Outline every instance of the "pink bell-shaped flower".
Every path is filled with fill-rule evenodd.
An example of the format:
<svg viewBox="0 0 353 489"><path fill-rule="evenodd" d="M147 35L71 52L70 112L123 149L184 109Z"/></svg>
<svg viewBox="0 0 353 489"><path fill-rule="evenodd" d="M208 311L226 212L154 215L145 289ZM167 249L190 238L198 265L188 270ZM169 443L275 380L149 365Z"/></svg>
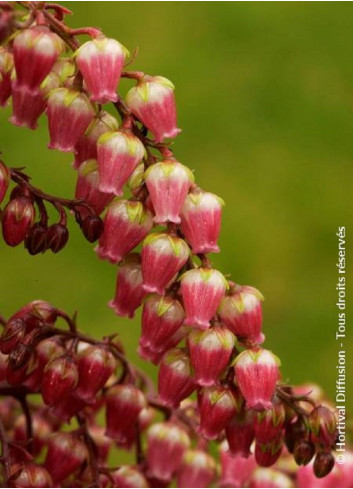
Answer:
<svg viewBox="0 0 353 489"><path fill-rule="evenodd" d="M13 48L14 61L17 81L18 86L25 87L29 90L37 91L41 84L50 72L62 49L63 43L58 36L45 27L38 26L22 30L14 39Z"/></svg>
<svg viewBox="0 0 353 489"><path fill-rule="evenodd" d="M232 455L228 449L228 445L226 441L221 444L220 451L221 472L220 487L232 488L249 487L254 487L249 485L249 482L254 470L257 466L253 455L246 458L240 455Z"/></svg>
<svg viewBox="0 0 353 489"><path fill-rule="evenodd" d="M255 459L258 465L262 467L269 467L275 464L275 463L279 458L281 454L284 445L282 436L278 435L277 437L265 443L261 443L258 441L256 441L255 448Z"/></svg>
<svg viewBox="0 0 353 489"><path fill-rule="evenodd" d="M108 38L102 35L83 44L75 53L77 65L81 72L88 90L91 94L91 100L103 105L108 102L116 102L118 98L116 91L120 78L125 59L129 54L126 48L120 44L117 40Z"/></svg>
<svg viewBox="0 0 353 489"><path fill-rule="evenodd" d="M145 346L140 341L139 344L138 352L141 357L142 358L153 363L157 366L161 361L164 354L169 350L176 347L186 337L190 330L187 327L181 326L173 335L165 339L163 344L157 348L149 345Z"/></svg>
<svg viewBox="0 0 353 489"><path fill-rule="evenodd" d="M75 198L79 200L83 200L91 205L97 216L100 215L106 207L112 200L114 198L114 194L101 192L98 187L99 183L98 166L96 160L90 159L82 163L77 172L77 179L75 193ZM82 220L87 215L91 213L83 206L79 208Z"/></svg>
<svg viewBox="0 0 353 489"><path fill-rule="evenodd" d="M144 177L148 189L155 213L154 221L159 224L170 222L180 224L180 211L190 187L195 179L189 168L174 160L165 160L149 167L145 173Z"/></svg>
<svg viewBox="0 0 353 489"><path fill-rule="evenodd" d="M76 397L83 400L87 403L93 403L96 395L100 389L102 389L114 371L116 364L115 360L112 354L107 348L97 345L93 345L83 350L78 356L76 360L79 376L78 384L74 393Z"/></svg>
<svg viewBox="0 0 353 489"><path fill-rule="evenodd" d="M23 242L33 224L35 217L35 210L31 199L25 196L21 196L9 201L2 214L2 231L4 240L8 246L16 246Z"/></svg>
<svg viewBox="0 0 353 489"><path fill-rule="evenodd" d="M234 393L231 389L221 386L215 386L211 387L205 388L199 393L198 402L200 417L200 432L206 439L211 440L217 439L221 433L230 421L233 416L238 412L239 408L237 400Z"/></svg>
<svg viewBox="0 0 353 489"><path fill-rule="evenodd" d="M210 321L216 313L219 305L225 293L227 287L227 283L225 278L218 270L199 267L201 268L192 269L185 273L181 278L181 292L186 313L185 325L194 326L201 329L207 329L210 325Z"/></svg>
<svg viewBox="0 0 353 489"><path fill-rule="evenodd" d="M100 183L100 190L106 192L111 192L118 196L122 195L124 186L135 169L142 160L145 153L145 149L141 141L128 129L120 129L122 130L104 133L98 140L97 146L98 150L98 160Z"/></svg>
<svg viewBox="0 0 353 489"><path fill-rule="evenodd" d="M4 107L12 93L11 84L11 75L13 67L13 57L11 52L4 48L0 46L0 107Z"/></svg>
<svg viewBox="0 0 353 489"><path fill-rule="evenodd" d="M48 98L47 105L47 112L49 128L50 140L48 147L51 149L56 149L65 152L69 152L74 151L76 143L86 130L94 117L95 111L88 98L84 93L71 89L62 87L51 91Z"/></svg>
<svg viewBox="0 0 353 489"><path fill-rule="evenodd" d="M209 487L215 478L216 476L216 463L213 457L204 451L195 449L185 451L181 464L177 472L177 487L182 488L202 488Z"/></svg>
<svg viewBox="0 0 353 489"><path fill-rule="evenodd" d="M176 348L167 351L163 357L160 366L158 377L158 389L159 397L164 404L173 408L177 408L182 400L190 396L196 387L191 375L190 364L189 358L183 350Z"/></svg>
<svg viewBox="0 0 353 489"><path fill-rule="evenodd" d="M179 301L167 295L163 296L153 294L144 301L142 316L142 331L139 343L142 347L151 349L156 352L163 352L167 348L170 341L177 332L183 323L185 316L184 310Z"/></svg>
<svg viewBox="0 0 353 489"><path fill-rule="evenodd" d="M65 479L72 474L87 460L88 456L86 445L80 440L76 434L65 432L56 432L49 438L48 445L48 449L45 461L44 466L50 474L54 482L58 483Z"/></svg>
<svg viewBox="0 0 353 489"><path fill-rule="evenodd" d="M247 408L257 410L270 409L272 406L271 400L275 392L277 382L279 379L279 372L280 360L271 351L258 348L252 348L244 351L237 356L234 362L235 378L240 390L246 401Z"/></svg>
<svg viewBox="0 0 353 489"><path fill-rule="evenodd" d="M198 190L193 190L186 198L181 210L181 228L188 242L190 243L192 250L195 254L212 252L216 253L220 251L217 243L221 226L221 221L222 207L224 203L222 199L216 195L211 193Z"/></svg>
<svg viewBox="0 0 353 489"><path fill-rule="evenodd" d="M50 73L42 83L39 89L35 91L29 89L25 86L19 86L16 80L12 83L12 105L13 113L11 118L9 119L11 123L17 126L27 127L33 130L37 128L37 120L45 110L47 105L47 97L50 91L58 87L60 82L58 76L54 73Z"/></svg>
<svg viewBox="0 0 353 489"><path fill-rule="evenodd" d="M254 440L254 415L253 411L245 410L240 410L240 412L233 417L227 425L225 430L230 452L234 456L240 455L242 457L247 458L251 455L250 448Z"/></svg>
<svg viewBox="0 0 353 489"><path fill-rule="evenodd" d="M233 334L226 328L217 326L204 331L200 330L193 330L188 337L188 346L191 362L194 372L194 379L197 384L203 386L211 386L217 383L220 376L228 364L235 344L235 339Z"/></svg>
<svg viewBox="0 0 353 489"><path fill-rule="evenodd" d="M130 89L126 97L126 101L131 111L153 134L156 142L161 142L167 138L174 138L181 130L177 128L176 121L176 107L174 93L174 86L171 81L163 77L157 76L154 77L146 75L139 82L137 86Z"/></svg>
<svg viewBox="0 0 353 489"><path fill-rule="evenodd" d="M81 163L89 159L96 159L97 161L98 155L97 144L99 137L108 132L117 131L118 127L118 120L106 111L101 110L94 118L84 134L80 137L75 145L75 159L73 164L73 168L78 169Z"/></svg>
<svg viewBox="0 0 353 489"><path fill-rule="evenodd" d="M184 240L175 236L170 235L166 233L152 233L144 240L142 250L141 257L143 280L143 288L146 292L163 294L165 289L173 278L185 264L189 256L190 252L189 248Z"/></svg>
<svg viewBox="0 0 353 489"><path fill-rule="evenodd" d="M293 483L292 478L280 471L274 469L257 467L253 472L251 478L249 487L256 488L293 488ZM304 485L298 487L317 487L317 479L315 478L316 482L314 486Z"/></svg>
<svg viewBox="0 0 353 489"><path fill-rule="evenodd" d="M104 219L104 230L99 240L99 243L95 250L101 259L105 259L113 263L118 263L146 237L153 225L152 214L145 208L141 202L137 201L120 200L112 203L109 207Z"/></svg>
<svg viewBox="0 0 353 489"><path fill-rule="evenodd" d="M265 444L269 442L279 436L281 432L284 425L286 413L285 408L283 404L280 399L275 396L273 399L271 408L257 413L254 419L254 427L256 440L261 443Z"/></svg>
<svg viewBox="0 0 353 489"><path fill-rule="evenodd" d="M145 293L142 287L142 275L140 257L138 253L132 253L126 257L123 264L118 267L115 298L109 302L109 306L115 311L118 316L133 318L136 310L141 304Z"/></svg>
<svg viewBox="0 0 353 489"><path fill-rule="evenodd" d="M130 434L134 427L140 413L147 405L145 397L141 391L134 386L129 384L120 384L112 387L107 391L106 398L106 435L117 442L120 446L128 448L131 443L131 439Z"/></svg>
<svg viewBox="0 0 353 489"><path fill-rule="evenodd" d="M263 296L258 290L252 287L236 285L231 283L230 293L223 298L219 310L219 314L222 321L239 339L260 344L264 341L264 336L261 331L262 325L262 306Z"/></svg>
<svg viewBox="0 0 353 489"><path fill-rule="evenodd" d="M185 452L190 446L190 439L186 432L176 424L172 422L160 422L152 425L147 431L147 450L146 454L147 468L147 473L151 476L166 482L171 479L179 467Z"/></svg>
<svg viewBox="0 0 353 489"><path fill-rule="evenodd" d="M148 483L144 475L136 468L127 465L123 465L116 470L110 473L110 477L114 483L114 487L129 488L145 488L149 487Z"/></svg>

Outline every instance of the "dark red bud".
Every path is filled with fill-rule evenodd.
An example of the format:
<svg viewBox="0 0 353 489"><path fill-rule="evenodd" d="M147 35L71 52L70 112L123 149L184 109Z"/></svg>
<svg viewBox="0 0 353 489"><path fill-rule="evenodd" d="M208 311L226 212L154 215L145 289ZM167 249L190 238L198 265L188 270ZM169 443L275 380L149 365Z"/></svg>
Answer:
<svg viewBox="0 0 353 489"><path fill-rule="evenodd" d="M306 465L310 462L313 457L315 453L315 447L313 443L309 441L305 440L299 440L295 445L293 453L294 457L295 460L298 465Z"/></svg>
<svg viewBox="0 0 353 489"><path fill-rule="evenodd" d="M295 445L299 440L304 439L308 437L308 429L303 418L299 417L294 423L289 423L286 425L285 436L285 442L289 452L293 453Z"/></svg>
<svg viewBox="0 0 353 489"><path fill-rule="evenodd" d="M22 184L18 184L20 185L15 186L11 192L10 196L10 200L17 199L15 198L22 197L27 197L33 201L33 196L28 186Z"/></svg>
<svg viewBox="0 0 353 489"><path fill-rule="evenodd" d="M0 203L2 202L6 194L8 187L10 179L10 173L8 169L4 164L4 163L0 161Z"/></svg>
<svg viewBox="0 0 353 489"><path fill-rule="evenodd" d="M329 452L319 452L316 456L315 458L313 467L315 475L318 478L322 478L329 474L333 468L335 463L335 461L333 455Z"/></svg>
<svg viewBox="0 0 353 489"><path fill-rule="evenodd" d="M8 367L12 370L17 370L22 368L28 365L31 359L33 351L32 347L21 342L10 354L8 360Z"/></svg>
<svg viewBox="0 0 353 489"><path fill-rule="evenodd" d="M68 229L64 226L58 223L57 223L50 226L47 231L47 248L50 249L53 253L57 253L64 248L68 240L69 234Z"/></svg>
<svg viewBox="0 0 353 489"><path fill-rule="evenodd" d="M36 223L30 230L26 238L25 242L25 246L30 254L33 255L46 251L47 247L47 227L40 223Z"/></svg>
<svg viewBox="0 0 353 489"><path fill-rule="evenodd" d="M23 241L24 241L33 223L35 216L35 210L31 200L28 197L22 196L9 201L3 213L2 220L2 231L5 242L10 246L17 246Z"/></svg>
<svg viewBox="0 0 353 489"><path fill-rule="evenodd" d="M78 383L78 373L77 368L72 358L65 356L61 356L51 361L45 368L42 383L42 395L45 403L50 406L56 404L69 395Z"/></svg>
<svg viewBox="0 0 353 489"><path fill-rule="evenodd" d="M100 217L96 216L89 215L82 221L81 228L84 235L86 239L90 242L94 242L99 239L103 232L104 225L102 220Z"/></svg>
<svg viewBox="0 0 353 489"><path fill-rule="evenodd" d="M8 322L5 328L2 333L0 341L0 351L4 354L8 354L17 346L24 336L26 329L26 323L21 319L17 318L12 320Z"/></svg>

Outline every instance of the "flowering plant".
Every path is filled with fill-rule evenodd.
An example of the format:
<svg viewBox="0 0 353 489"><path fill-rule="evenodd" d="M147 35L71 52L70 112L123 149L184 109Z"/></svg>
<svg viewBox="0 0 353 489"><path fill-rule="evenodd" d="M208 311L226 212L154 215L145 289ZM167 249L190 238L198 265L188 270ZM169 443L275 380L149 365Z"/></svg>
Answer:
<svg viewBox="0 0 353 489"><path fill-rule="evenodd" d="M166 78L125 69L129 53L123 45L93 27L72 29L64 23L69 10L57 4L41 2L0 2L0 103L3 107L11 100L13 113L10 122L33 130L44 112L48 118L49 149L73 153L77 182L74 200L50 195L34 186L24 168L12 168L0 162L0 202L4 203L1 219L3 239L9 247L23 244L31 255L62 250L68 241L67 217L72 213L88 242L98 242L95 249L99 258L118 265L115 294L110 304L118 316L132 317L141 305L142 309L139 356L159 366L157 392L150 379L127 359L123 346L115 334L98 340L81 332L74 318L44 300L34 300L2 322L0 369L0 436L2 451L3 485L11 487L167 487L176 478L177 487L293 487L316 487L320 479L331 485L352 485L353 456L339 469L332 454L337 436L336 415L321 392L311 386L292 387L281 380L279 359L263 346L261 293L253 287L236 284L212 266L209 254L219 252L218 240L221 228L222 198L197 186L192 171L176 159L170 144L178 134L174 85ZM110 455L115 446L136 453L132 465L114 464ZM130 79L134 84L124 99L118 92L120 78ZM47 209L52 204L60 214L57 222L50 224ZM81 44L79 37L89 35L89 40ZM115 116L107 111L115 107Z"/></svg>

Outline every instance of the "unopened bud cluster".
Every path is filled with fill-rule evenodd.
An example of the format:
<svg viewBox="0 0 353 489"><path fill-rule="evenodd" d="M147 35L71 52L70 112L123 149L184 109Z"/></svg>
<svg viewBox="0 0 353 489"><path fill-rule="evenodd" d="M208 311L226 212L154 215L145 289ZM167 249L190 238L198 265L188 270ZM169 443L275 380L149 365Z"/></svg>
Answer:
<svg viewBox="0 0 353 489"><path fill-rule="evenodd" d="M23 242L31 254L62 249L68 240L65 207L73 212L88 242L98 241L95 251L100 258L118 266L115 293L109 304L118 316L132 318L141 306L141 331L138 350L141 357L158 365L158 396L148 391L146 379L134 373L114 340L86 343L69 320L69 333L57 332L55 322L62 314L44 302L29 304L6 322L0 344L3 380L10 385L40 393L46 407L35 411L39 423L48 423L45 442L34 434L33 447L48 448L43 466L12 453L11 472L18 487L47 487L72 481L82 486L93 482L105 487L164 487L175 478L179 487L203 487L218 483L225 487L291 487L295 478L326 477L335 466L332 453L336 436L336 415L330 408L283 384L280 374L280 360L263 346L262 317L262 294L255 288L234 283L212 265L208 253L218 253L223 202L220 197L197 186L191 169L177 160L170 148L171 139L178 135L174 86L167 78L124 69L129 53L123 45L94 28L69 29L62 20L67 10L59 5L31 2L26 22L19 24L10 3L0 13L7 28L0 34L5 45L0 50L0 105L12 104L12 124L34 129L43 113L48 118L48 148L74 154L72 166L78 175L74 201L50 197L31 186L25 174L0 164L0 202L4 199L11 179L17 183L1 216L4 241L11 247ZM120 448L137 450L137 465L108 470L107 457L113 443ZM206 450L212 440L222 441L220 479L217 483L217 462ZM61 221L49 226L44 202L56 205ZM60 431L60 425L75 416L80 426L72 432ZM121 78L134 80L124 100L118 92ZM165 414L166 419L151 424L151 406ZM95 423L101 408L105 410L105 429ZM91 38L81 45L76 36L86 34ZM107 103L117 110L117 118L109 112ZM144 430L145 454L141 448L141 434ZM289 464L294 460L301 467L298 472ZM282 458L291 470L279 468Z"/></svg>

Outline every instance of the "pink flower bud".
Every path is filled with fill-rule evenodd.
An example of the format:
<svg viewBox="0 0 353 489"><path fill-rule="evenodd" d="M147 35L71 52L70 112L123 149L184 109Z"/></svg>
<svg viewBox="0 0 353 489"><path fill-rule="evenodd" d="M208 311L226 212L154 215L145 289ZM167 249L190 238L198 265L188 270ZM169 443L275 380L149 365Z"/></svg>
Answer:
<svg viewBox="0 0 353 489"><path fill-rule="evenodd" d="M134 428L139 415L147 405L145 397L141 391L132 385L122 384L110 388L106 395L106 435L117 442L119 446L125 447L129 447L131 443L131 432Z"/></svg>
<svg viewBox="0 0 353 489"><path fill-rule="evenodd" d="M82 74L88 90L91 94L91 99L101 104L104 104L111 101L116 102L118 98L116 91L120 78L125 59L129 54L125 47L114 39L109 39L102 35L83 44L75 53L76 58L76 62Z"/></svg>
<svg viewBox="0 0 353 489"><path fill-rule="evenodd" d="M213 386L214 387L205 388L200 392L198 401L200 416L200 432L206 439L211 440L217 439L230 420L237 412L239 408L235 395L231 389L225 387Z"/></svg>
<svg viewBox="0 0 353 489"><path fill-rule="evenodd" d="M184 454L182 461L177 473L177 487L182 488L202 488L209 487L215 478L216 474L216 464L214 458L202 450L187 450Z"/></svg>
<svg viewBox="0 0 353 489"><path fill-rule="evenodd" d="M15 464L11 467L11 471L14 477L13 486L11 487L24 488L48 488L53 487L53 482L51 477L48 472L45 468L35 464L31 462L27 462L23 464Z"/></svg>
<svg viewBox="0 0 353 489"><path fill-rule="evenodd" d="M112 194L101 192L98 187L99 183L99 179L97 161L93 159L89 159L82 163L78 170L77 183L76 182L75 198L79 200L83 200L91 205L97 215L101 214L105 208L113 199L114 195ZM82 206L80 209L81 219L90 214L89 211Z"/></svg>
<svg viewBox="0 0 353 489"><path fill-rule="evenodd" d="M148 483L146 479L142 473L136 468L127 465L123 465L117 470L110 473L111 477L114 483L114 487L129 488L145 488L149 487Z"/></svg>
<svg viewBox="0 0 353 489"><path fill-rule="evenodd" d="M72 166L76 169L85 161L91 159L98 159L97 143L100 136L106 132L117 131L118 127L118 123L115 117L105 111L101 110L94 118L84 134L79 138L75 146L75 160Z"/></svg>
<svg viewBox="0 0 353 489"><path fill-rule="evenodd" d="M50 140L48 147L51 149L56 149L65 152L69 152L74 151L76 143L86 130L94 117L94 110L86 95L84 93L68 88L58 88L51 91L47 103L47 112L49 128Z"/></svg>
<svg viewBox="0 0 353 489"><path fill-rule="evenodd" d="M181 210L181 228L188 242L190 243L192 250L195 254L202 253L219 252L219 248L217 244L221 226L221 221L222 207L224 203L222 199L216 195L208 192L204 192L196 189L187 196Z"/></svg>
<svg viewBox="0 0 353 489"><path fill-rule="evenodd" d="M10 180L10 173L9 169L5 166L3 162L0 161L0 205L3 200L6 194Z"/></svg>
<svg viewBox="0 0 353 489"><path fill-rule="evenodd" d="M279 458L281 454L283 447L283 440L281 436L277 436L277 437L265 443L261 443L256 440L255 449L255 459L258 465L262 467L269 467L273 465Z"/></svg>
<svg viewBox="0 0 353 489"><path fill-rule="evenodd" d="M156 142L161 142L166 138L173 138L181 131L176 126L176 112L174 92L174 85L168 79L159 76L153 77L149 76L145 76L138 84L137 86L130 89L126 97L126 101L132 112L153 134Z"/></svg>
<svg viewBox="0 0 353 489"><path fill-rule="evenodd" d="M158 377L158 389L159 397L164 404L173 408L177 408L181 401L190 396L195 389L195 385L191 377L190 366L190 361L187 355L180 349L175 348L167 351L163 357L160 367Z"/></svg>
<svg viewBox="0 0 353 489"><path fill-rule="evenodd" d="M99 390L103 388L115 369L116 363L112 353L105 347L93 345L79 353L76 360L79 375L79 379L77 387L75 390L75 396L83 400L88 403L93 403L95 397Z"/></svg>
<svg viewBox="0 0 353 489"><path fill-rule="evenodd" d="M11 118L9 119L12 124L22 127L27 127L33 130L37 128L37 121L46 108L47 102L47 97L50 91L58 87L59 85L59 77L54 73L50 73L42 83L39 89L34 91L29 89L25 86L18 85L16 79L12 84L12 104L13 114Z"/></svg>
<svg viewBox="0 0 353 489"><path fill-rule="evenodd" d="M321 405L320 405L311 412L308 420L311 433L311 438L314 443L328 448L332 447L334 445L337 434L337 419L335 413L326 407Z"/></svg>
<svg viewBox="0 0 353 489"><path fill-rule="evenodd" d="M169 296L160 296L155 294L148 297L145 301L143 306L142 321L142 333L140 339L141 346L150 348L156 352L160 352L164 351L165 347L176 332L178 331L182 324L185 316L184 311L179 301Z"/></svg>
<svg viewBox="0 0 353 489"><path fill-rule="evenodd" d="M257 468L254 472L251 478L251 485L248 487L259 488L293 488L293 482L289 476L277 470L265 468ZM309 486L300 486L303 487L311 487Z"/></svg>
<svg viewBox="0 0 353 489"><path fill-rule="evenodd" d="M123 264L118 267L115 298L109 302L109 306L115 311L118 316L133 318L136 310L141 304L145 293L142 287L142 275L140 257L138 253L133 253L127 256Z"/></svg>
<svg viewBox="0 0 353 489"><path fill-rule="evenodd" d="M55 482L59 482L75 472L84 462L88 457L87 449L84 443L74 434L67 432L57 432L51 436L48 443L48 449L44 465L47 470Z"/></svg>
<svg viewBox="0 0 353 489"><path fill-rule="evenodd" d="M201 329L207 329L210 325L210 321L216 313L218 307L227 287L227 282L223 275L217 270L206 268L198 268L187 271L181 278L181 292L186 312L186 318L184 324L197 327Z"/></svg>
<svg viewBox="0 0 353 489"><path fill-rule="evenodd" d="M249 481L257 463L252 455L247 458L237 455L233 456L227 449L227 444L223 443L220 450L221 474L220 487L236 488L245 487L249 487Z"/></svg>
<svg viewBox="0 0 353 489"><path fill-rule="evenodd" d="M172 279L180 270L184 265L189 257L190 251L185 241L180 238L164 233L151 233L144 241L142 249L141 257L143 281L143 288L146 292L163 294L165 289Z"/></svg>
<svg viewBox="0 0 353 489"><path fill-rule="evenodd" d="M172 160L168 160L154 164L149 167L144 176L145 180L152 202L155 213L154 221L159 224L163 224L167 222L180 223L180 211L190 187L194 180L193 174L190 169L176 161Z"/></svg>
<svg viewBox="0 0 353 489"><path fill-rule="evenodd" d="M236 285L230 295L225 296L222 301L219 310L219 314L222 321L240 340L249 340L260 345L264 340L264 336L261 332L262 324L262 309L261 302L263 298L262 294L256 289L252 287Z"/></svg>
<svg viewBox="0 0 353 489"><path fill-rule="evenodd" d="M256 414L254 426L256 439L259 442L265 444L270 441L279 436L282 430L285 420L285 408L281 401L276 397L274 397L271 408L260 412Z"/></svg>
<svg viewBox="0 0 353 489"><path fill-rule="evenodd" d="M250 450L251 445L254 439L254 415L253 411L243 410L240 413L233 417L226 427L226 436L228 443L230 452L233 456L238 455L245 458L249 457L251 453Z"/></svg>
<svg viewBox="0 0 353 489"><path fill-rule="evenodd" d="M48 363L44 371L42 382L42 396L45 403L50 406L58 403L70 393L76 387L78 380L78 373L76 365L69 356L61 356Z"/></svg>
<svg viewBox="0 0 353 489"><path fill-rule="evenodd" d="M50 72L62 49L63 44L60 38L55 34L45 27L34 27L28 29L22 30L15 38L13 45L13 51L17 82L19 86L23 86L33 91L37 90L42 82Z"/></svg>
<svg viewBox="0 0 353 489"><path fill-rule="evenodd" d="M223 327L213 327L205 331L196 330L192 331L188 337L188 345L191 363L194 370L194 376L196 383L202 386L211 386L217 383L219 377L228 364L234 347L235 341L234 335L230 331Z"/></svg>
<svg viewBox="0 0 353 489"><path fill-rule="evenodd" d="M180 465L182 459L185 451L190 447L190 440L186 432L173 422L160 422L152 425L147 432L147 450L146 457L149 475L166 482L171 479Z"/></svg>
<svg viewBox="0 0 353 489"><path fill-rule="evenodd" d="M11 89L11 74L13 66L13 56L9 51L2 47L0 47L0 107L6 106L7 101L11 95L12 90Z"/></svg>
<svg viewBox="0 0 353 489"><path fill-rule="evenodd" d="M236 381L246 401L248 410L252 408L257 410L270 409L272 406L271 400L275 392L277 382L279 378L279 372L280 360L271 351L258 348L252 348L244 351L237 356L234 364Z"/></svg>
<svg viewBox="0 0 353 489"><path fill-rule="evenodd" d="M118 196L122 195L124 186L135 169L142 160L145 153L145 149L141 141L128 129L120 129L122 130L107 132L99 137L97 144L98 159L100 183L99 187L102 192L113 193Z"/></svg>
<svg viewBox="0 0 353 489"><path fill-rule="evenodd" d="M35 210L30 198L23 196L11 200L4 209L2 216L2 231L4 240L8 245L13 247L18 245L24 241L35 219Z"/></svg>
<svg viewBox="0 0 353 489"><path fill-rule="evenodd" d="M99 244L95 251L101 259L105 259L113 263L118 263L144 239L149 232L153 225L151 213L145 208L141 202L136 201L120 200L111 204L104 219L104 231L99 241Z"/></svg>

